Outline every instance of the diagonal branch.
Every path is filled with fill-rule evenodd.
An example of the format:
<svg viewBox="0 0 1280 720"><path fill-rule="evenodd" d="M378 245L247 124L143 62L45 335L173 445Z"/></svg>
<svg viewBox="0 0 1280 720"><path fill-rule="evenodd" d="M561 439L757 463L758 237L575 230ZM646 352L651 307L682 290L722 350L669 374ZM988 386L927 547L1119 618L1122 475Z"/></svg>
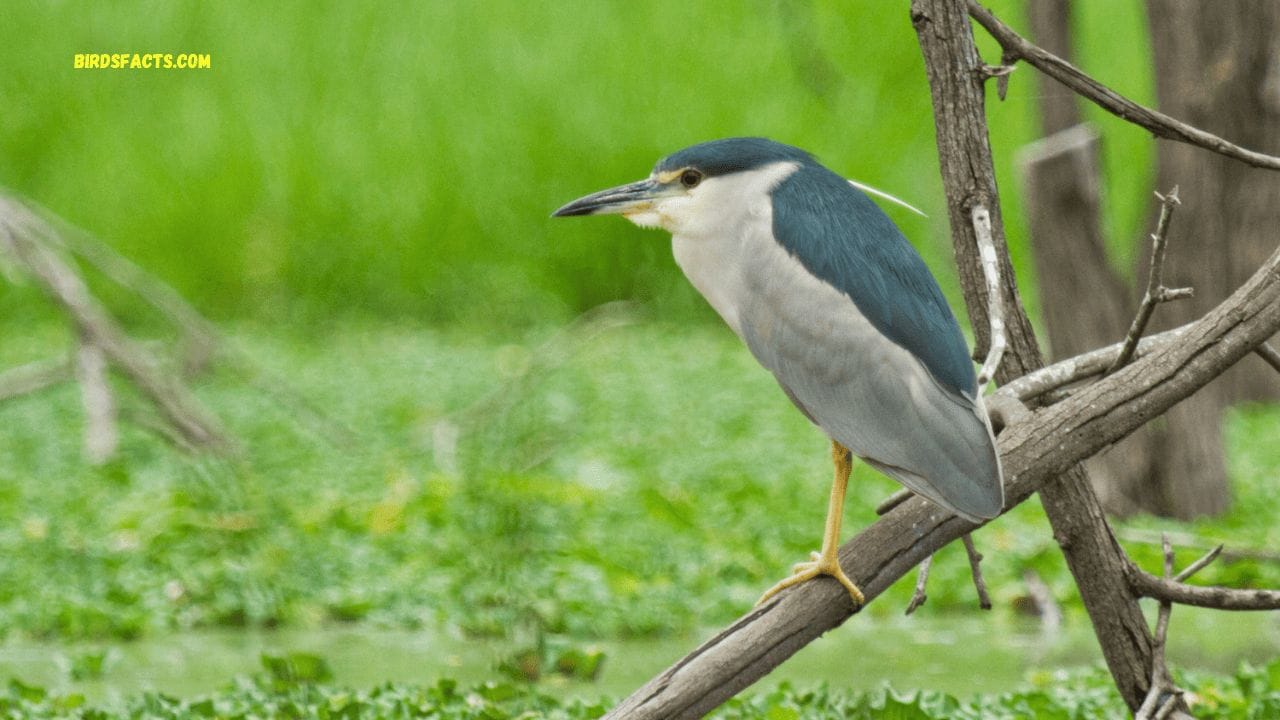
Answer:
<svg viewBox="0 0 1280 720"><path fill-rule="evenodd" d="M1003 49L1005 62L1025 61L1110 113L1148 130L1156 136L1198 146L1256 167L1280 171L1280 158L1240 147L1220 137L1180 121L1165 114L1138 104L1100 83L1067 61L1040 48L1018 34L975 0L968 0L968 13L997 40Z"/></svg>
<svg viewBox="0 0 1280 720"><path fill-rule="evenodd" d="M1107 377L1005 429L998 439L1007 480L1006 509L1011 508L1082 460L1123 437L1212 380L1280 329L1280 254L1279 250L1234 294L1207 315L1184 328L1180 340L1160 352L1147 355ZM836 582L818 581L798 585L753 610L640 688L606 716L634 720L696 718L706 713L763 676L800 649L855 613L846 591ZM975 527L920 498L910 498L840 547L840 563L871 601L937 550ZM1148 595L1164 585L1145 586L1139 571L1128 578L1134 588ZM1194 596L1209 589L1173 584L1178 593Z"/></svg>
<svg viewBox="0 0 1280 720"><path fill-rule="evenodd" d="M1264 342L1255 349L1255 353L1257 354L1275 370L1280 372L1280 353L1268 343Z"/></svg>
<svg viewBox="0 0 1280 720"><path fill-rule="evenodd" d="M1174 208L1181 203L1176 185L1168 194L1154 193L1162 205L1156 230L1151 236L1153 247L1147 286L1138 311L1127 333L1120 353L1106 372L1110 373L1129 363L1158 303L1188 297L1192 294L1191 288L1171 289L1163 286L1163 276L1167 245L1167 238Z"/></svg>

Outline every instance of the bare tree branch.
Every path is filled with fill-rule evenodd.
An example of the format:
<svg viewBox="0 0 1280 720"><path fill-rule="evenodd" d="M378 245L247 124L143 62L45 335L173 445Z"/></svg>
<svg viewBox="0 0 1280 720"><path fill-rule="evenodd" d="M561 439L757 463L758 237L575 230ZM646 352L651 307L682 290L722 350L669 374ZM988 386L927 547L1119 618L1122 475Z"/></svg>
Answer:
<svg viewBox="0 0 1280 720"><path fill-rule="evenodd" d="M926 588L934 555L931 554L922 561L918 567L918 574L912 597L909 602L904 614L911 615L917 609L925 603L927 599Z"/></svg>
<svg viewBox="0 0 1280 720"><path fill-rule="evenodd" d="M980 566L983 556L976 548L971 534L966 534L961 538L968 558L972 576L981 609L986 610L992 609L992 604Z"/></svg>
<svg viewBox="0 0 1280 720"><path fill-rule="evenodd" d="M1114 362L1123 347L1123 341L1060 361L1003 384L994 394L1029 402L1066 386L1103 374ZM1189 325L1140 339L1133 357L1139 358L1161 350L1177 340Z"/></svg>
<svg viewBox="0 0 1280 720"><path fill-rule="evenodd" d="M1156 136L1197 146L1260 168L1280 171L1280 158L1239 147L1231 142L1134 102L1103 85L1067 61L1040 48L1018 34L975 0L968 0L969 14L991 34L1003 48L1005 62L1023 60L1114 115L1149 130Z"/></svg>
<svg viewBox="0 0 1280 720"><path fill-rule="evenodd" d="M73 363L67 358L53 358L30 363L9 369L0 374L0 401L35 392L74 379Z"/></svg>
<svg viewBox="0 0 1280 720"><path fill-rule="evenodd" d="M1214 586L1196 586L1152 575L1132 565L1129 571L1129 582L1136 595L1182 604L1224 610L1248 611L1280 609L1280 591L1261 589L1239 589Z"/></svg>
<svg viewBox="0 0 1280 720"><path fill-rule="evenodd" d="M1255 349L1255 353L1259 356L1276 370L1280 373L1280 352L1275 349L1268 343L1264 342Z"/></svg>
<svg viewBox="0 0 1280 720"><path fill-rule="evenodd" d="M1175 581L1182 582L1188 579L1215 560L1221 553L1223 549L1223 545L1219 544L1203 556L1173 577Z"/></svg>
<svg viewBox="0 0 1280 720"><path fill-rule="evenodd" d="M87 460L94 465L101 465L114 456L118 445L119 437L115 399L110 387L108 375L108 361L101 349L82 333L75 355L76 377L80 386L82 402L85 413L84 448Z"/></svg>
<svg viewBox="0 0 1280 720"><path fill-rule="evenodd" d="M1162 205L1156 230L1151 236L1153 247L1146 290L1136 315L1127 333L1120 353L1106 372L1111 373L1128 363L1132 357L1157 304L1170 300L1190 296L1191 288L1172 290L1163 285L1163 276L1169 227L1174 208L1181 202L1178 196L1178 189L1176 185L1169 193L1162 195L1158 191L1155 195Z"/></svg>
<svg viewBox="0 0 1280 720"><path fill-rule="evenodd" d="M68 313L86 343L92 344L124 372L155 405L165 418L193 445L225 450L231 448L231 442L219 423L183 385L166 376L152 357L126 335L113 318L91 294L83 281L59 255L41 240L47 234L39 218L17 202L0 197L0 241L27 270L40 281L49 296Z"/></svg>
<svg viewBox="0 0 1280 720"><path fill-rule="evenodd" d="M1280 329L1280 255L1278 251L1230 298L1201 319L1183 328L1179 343L1139 359L1055 405L1037 411L1022 422L1007 427L998 438L1006 479L1006 508L1011 508L1084 458L1119 439L1209 382ZM793 587L751 611L646 684L612 710L607 717L640 720L698 718L761 677L817 637L844 622L854 611L847 592L837 582L818 580ZM919 498L910 498L840 547L840 564L871 601L936 550L972 530L974 526ZM1147 597L1172 585L1174 603L1189 597L1204 606L1241 607L1237 593L1261 593L1280 608L1280 591L1231 591L1233 604L1216 604L1201 596L1223 589L1191 587L1153 577L1154 585L1146 585L1140 570L1131 569L1124 584Z"/></svg>
<svg viewBox="0 0 1280 720"><path fill-rule="evenodd" d="M1168 601L1162 601L1159 607L1152 654L1152 671L1150 688L1143 702L1135 713L1135 720L1157 720L1168 716L1180 703L1182 691L1176 687L1169 675L1165 657L1165 651L1172 606ZM1173 576L1174 554L1167 536L1163 537L1164 574L1166 578Z"/></svg>
<svg viewBox="0 0 1280 720"><path fill-rule="evenodd" d="M985 360L977 377L977 384L980 389L994 378L1007 347L1004 301L1000 278L999 261L993 240L990 211L979 203L971 209L971 217L986 285L990 334L989 349Z"/></svg>

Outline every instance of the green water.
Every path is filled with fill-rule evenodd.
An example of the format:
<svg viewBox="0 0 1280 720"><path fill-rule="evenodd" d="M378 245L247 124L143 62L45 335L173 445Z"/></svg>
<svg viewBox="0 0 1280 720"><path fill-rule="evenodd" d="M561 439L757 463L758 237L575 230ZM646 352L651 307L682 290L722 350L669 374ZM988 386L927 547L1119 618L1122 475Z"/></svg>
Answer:
<svg viewBox="0 0 1280 720"><path fill-rule="evenodd" d="M330 662L338 682L361 688L387 681L428 682L444 674L468 682L495 678L494 666L509 646L497 641L485 642L425 632L384 631L354 626L304 631L187 633L110 646L107 670L100 679L76 682L68 677L69 658L100 647L89 644L11 643L0 646L0 679L12 676L48 687L77 690L98 701L112 701L146 687L183 697L215 689L239 674L258 671L261 652L303 651L320 654ZM786 679L805 684L823 680L840 687L869 688L889 682L902 689L931 688L959 695L1006 690L1034 671L1092 664L1101 659L1091 632L1082 619L1070 619L1058 633L1046 633L1035 620L1017 621L995 615L929 616L926 608L918 617L879 621L860 618L828 634L792 658L763 682L767 686ZM1220 671L1233 671L1242 660L1265 662L1280 653L1280 613L1233 614L1178 607L1174 614L1169 658L1179 667ZM592 684L555 679L542 681L548 692L587 696L624 695L692 648L702 637L599 643L608 656L600 680Z"/></svg>

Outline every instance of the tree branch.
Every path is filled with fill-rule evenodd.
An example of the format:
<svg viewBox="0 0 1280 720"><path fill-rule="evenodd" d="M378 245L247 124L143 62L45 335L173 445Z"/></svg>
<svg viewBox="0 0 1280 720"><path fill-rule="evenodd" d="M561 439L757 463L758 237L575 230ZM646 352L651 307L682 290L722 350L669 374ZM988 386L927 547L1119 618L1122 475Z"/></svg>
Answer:
<svg viewBox="0 0 1280 720"><path fill-rule="evenodd" d="M913 593L904 614L909 615L913 614L915 610L924 604L927 599L926 588L934 555L931 554L922 561L918 567L917 579Z"/></svg>
<svg viewBox="0 0 1280 720"><path fill-rule="evenodd" d="M49 232L39 218L18 202L0 197L0 241L29 272L39 280L47 294L71 317L84 342L95 347L123 371L154 404L169 423L193 445L222 450L231 449L232 443L215 417L206 410L184 385L166 376L152 357L130 339L114 319L93 296L81 278L43 239Z"/></svg>
<svg viewBox="0 0 1280 720"><path fill-rule="evenodd" d="M1060 361L1003 384L994 394L1028 402L1064 387L1104 373L1113 364L1123 346L1123 341ZM1134 358L1140 358L1163 349L1176 341L1190 324L1141 339L1135 349Z"/></svg>
<svg viewBox="0 0 1280 720"><path fill-rule="evenodd" d="M54 358L29 363L6 370L0 374L0 401L4 401L12 398L31 393L74 379L73 363L67 358Z"/></svg>
<svg viewBox="0 0 1280 720"><path fill-rule="evenodd" d="M969 13L1003 48L1005 62L1025 61L1110 113L1148 130L1156 136L1197 146L1245 163L1251 166L1280 171L1280 158L1240 147L1222 138L1182 122L1160 112L1140 105L1108 88L1065 60L1040 48L1018 34L975 0L968 0Z"/></svg>
<svg viewBox="0 0 1280 720"><path fill-rule="evenodd" d="M1007 347L1004 301L1000 278L999 261L993 240L990 210L978 203L971 209L971 217L983 273L986 283L990 337L988 353L977 378L977 384L980 389L994 378Z"/></svg>
<svg viewBox="0 0 1280 720"><path fill-rule="evenodd" d="M1172 606L1168 601L1160 602L1153 644L1151 681L1148 692L1142 703L1135 713L1135 720L1159 720L1169 715L1180 703L1182 691L1174 685L1169 675L1165 657L1165 651ZM1167 535L1163 539L1164 571L1165 578L1173 576L1174 554Z"/></svg>
<svg viewBox="0 0 1280 720"><path fill-rule="evenodd" d="M971 572L979 602L980 609L989 610L993 607L981 569L980 564L984 556L977 550L970 533L961 537L969 561Z"/></svg>
<svg viewBox="0 0 1280 720"><path fill-rule="evenodd" d="M1006 509L1016 506L1043 485L1092 454L1118 440L1209 382L1280 329L1280 255L1278 251L1233 295L1201 319L1184 327L1178 343L1171 343L1164 352L1144 356L1111 375L1005 429L997 439L1006 476ZM751 611L646 684L611 711L607 717L640 720L698 718L760 678L810 642L845 621L855 611L846 591L835 581L818 580L795 586ZM840 564L871 601L936 550L974 529L973 525L920 498L910 498L840 547ZM1240 607L1241 603L1216 605L1203 598L1204 592L1221 590L1173 584L1175 603L1188 596L1207 606ZM1125 584L1147 596L1163 590L1164 584L1144 585L1143 574L1134 567ZM1233 598L1245 592L1272 599L1280 607L1280 593L1265 591L1228 591Z"/></svg>
<svg viewBox="0 0 1280 720"><path fill-rule="evenodd" d="M1264 342L1255 349L1255 353L1259 355L1263 360L1280 373L1280 352L1275 349L1268 343Z"/></svg>
<svg viewBox="0 0 1280 720"><path fill-rule="evenodd" d="M1163 601L1208 608L1241 611L1272 610L1280 609L1280 590L1227 588L1218 586L1198 586L1185 584L1175 579L1159 578L1132 564L1129 571L1129 582L1135 594Z"/></svg>
<svg viewBox="0 0 1280 720"><path fill-rule="evenodd" d="M1125 337L1120 353L1106 372L1111 373L1128 363L1131 359L1157 304L1170 300L1190 296L1191 288L1172 290L1163 285L1163 275L1167 244L1167 237L1174 208L1180 203L1177 185L1168 193L1162 196L1158 191L1155 195L1162 205L1156 230L1151 236L1153 247L1149 270L1148 283L1137 313Z"/></svg>

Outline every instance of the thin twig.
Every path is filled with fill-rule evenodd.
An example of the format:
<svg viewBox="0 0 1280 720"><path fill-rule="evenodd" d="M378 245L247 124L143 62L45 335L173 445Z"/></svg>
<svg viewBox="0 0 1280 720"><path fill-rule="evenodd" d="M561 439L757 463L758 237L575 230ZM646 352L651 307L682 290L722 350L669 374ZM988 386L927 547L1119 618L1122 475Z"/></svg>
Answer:
<svg viewBox="0 0 1280 720"><path fill-rule="evenodd" d="M1173 579L1178 582L1182 582L1188 579L1215 560L1223 550L1223 545L1219 544L1203 556L1182 571L1175 575Z"/></svg>
<svg viewBox="0 0 1280 720"><path fill-rule="evenodd" d="M995 38L1003 48L1003 61L1008 64L1022 59L1105 110L1129 122L1145 128L1158 137L1195 145L1256 167L1280 171L1280 158L1243 148L1217 136L1134 102L1102 84L1065 60L1035 45L1015 32L975 0L968 0L968 13Z"/></svg>
<svg viewBox="0 0 1280 720"><path fill-rule="evenodd" d="M979 390L991 380L998 369L1007 346L1005 327L1005 310L999 272L999 263L993 238L990 212L985 206L978 204L971 209L971 219L974 229L986 286L990 334L988 353L977 379Z"/></svg>
<svg viewBox="0 0 1280 720"><path fill-rule="evenodd" d="M992 604L980 565L984 557L975 547L971 534L965 534L962 539L967 554L980 608L984 610L992 610Z"/></svg>
<svg viewBox="0 0 1280 720"><path fill-rule="evenodd" d="M1272 563L1280 563L1280 552L1248 547L1228 547L1213 540L1189 533L1170 533L1171 540L1178 546L1210 552L1220 547L1222 548L1216 557L1228 562L1241 561L1248 561ZM1161 533L1134 528L1117 528L1116 536L1123 541L1128 542L1159 545Z"/></svg>
<svg viewBox="0 0 1280 720"><path fill-rule="evenodd" d="M1026 402L1049 395L1064 387L1104 373L1114 362L1123 346L1123 341L1060 361L1006 383L997 390L994 395L1011 397ZM1190 326L1184 326L1141 339L1132 358L1136 359L1169 348ZM1040 405L1053 404L1040 401Z"/></svg>
<svg viewBox="0 0 1280 720"><path fill-rule="evenodd" d="M1163 285L1163 276L1169 226L1175 206L1180 204L1177 185L1169 193L1162 195L1158 191L1155 195L1161 204L1161 208L1156 230L1151 236L1153 247L1146 290L1136 315L1126 335L1120 354L1106 371L1108 374L1117 370L1132 360L1134 352L1158 303L1189 296L1193 293L1189 287L1175 290L1167 288Z"/></svg>
<svg viewBox="0 0 1280 720"><path fill-rule="evenodd" d="M1156 720L1167 716L1177 705L1183 692L1172 682L1165 661L1165 652L1172 605L1168 600L1161 600L1159 607L1157 621L1153 639L1152 658L1152 670L1149 690L1143 702L1135 714L1135 720ZM1164 578L1173 578L1174 556L1167 534L1162 539L1164 562Z"/></svg>
<svg viewBox="0 0 1280 720"><path fill-rule="evenodd" d="M934 555L929 555L920 563L915 588L910 601L905 611L905 615L910 615L927 601L926 587Z"/></svg>

